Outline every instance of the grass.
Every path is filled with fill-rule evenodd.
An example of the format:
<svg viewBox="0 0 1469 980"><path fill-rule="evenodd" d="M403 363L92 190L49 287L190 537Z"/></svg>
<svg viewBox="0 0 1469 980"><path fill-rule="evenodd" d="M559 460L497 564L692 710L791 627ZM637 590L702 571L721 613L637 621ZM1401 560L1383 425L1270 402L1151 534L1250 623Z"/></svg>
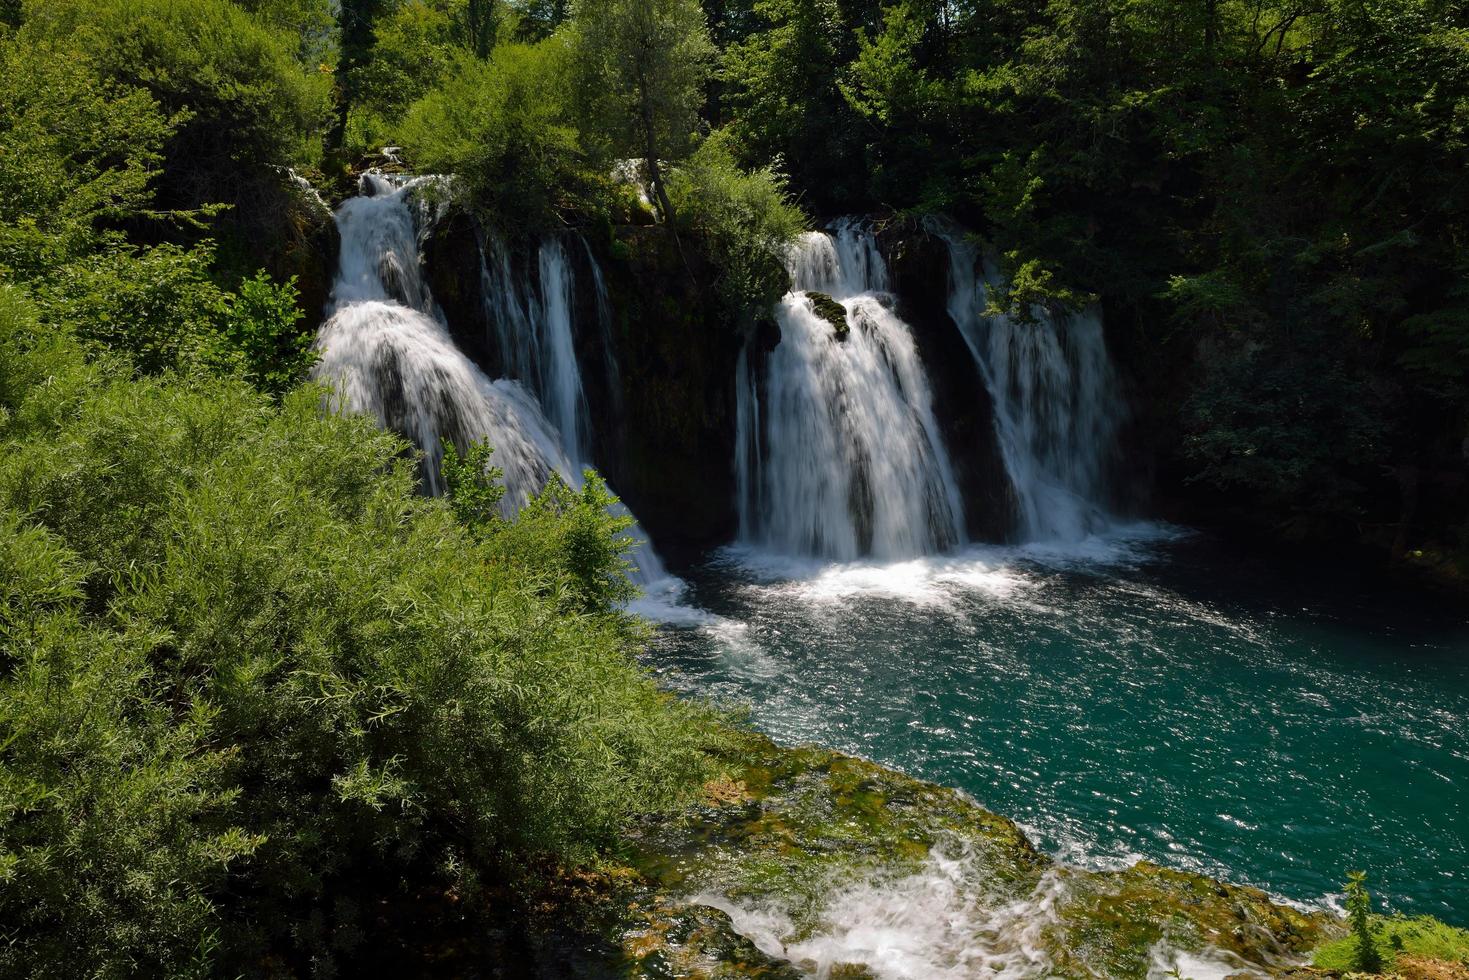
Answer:
<svg viewBox="0 0 1469 980"><path fill-rule="evenodd" d="M1469 964L1469 930L1454 927L1428 916L1411 918L1373 915L1370 928L1383 961L1383 971L1392 971L1399 956L1419 957L1461 964ZM1355 937L1348 936L1317 949L1313 958L1314 966L1324 970L1347 971L1355 969Z"/></svg>

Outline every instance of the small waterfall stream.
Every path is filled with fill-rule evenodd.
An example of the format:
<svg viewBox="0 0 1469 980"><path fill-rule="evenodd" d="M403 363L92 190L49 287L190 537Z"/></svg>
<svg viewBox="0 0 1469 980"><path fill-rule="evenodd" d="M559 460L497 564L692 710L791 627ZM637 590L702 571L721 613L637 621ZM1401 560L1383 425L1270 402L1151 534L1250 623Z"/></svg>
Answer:
<svg viewBox="0 0 1469 980"><path fill-rule="evenodd" d="M563 437L565 448L581 463L590 460L590 417L574 344L575 277L561 241L552 237L539 245L535 288L515 274L509 253L501 241L490 239L481 248L481 279L485 308L508 373L536 392L547 415Z"/></svg>
<svg viewBox="0 0 1469 980"><path fill-rule="evenodd" d="M481 283L485 313L509 374L533 390L578 471L593 467L590 411L576 348L576 275L562 239L552 236L539 244L534 282L518 274L503 242L490 237L481 243ZM682 582L670 576L639 525L632 529L633 538L645 542L634 554L633 580L653 599L672 600L682 589ZM594 290L610 392L618 391L616 363L610 341L610 311L601 271L588 245L581 240Z"/></svg>
<svg viewBox="0 0 1469 980"><path fill-rule="evenodd" d="M948 243L950 256L950 290L948 310L965 339L994 407L998 442L1016 497L1024 541L1076 541L1104 529L1111 521L1108 506L1108 471L1123 410L1115 376L1106 348L1100 314L1095 309L1061 316L1039 308L1032 311L1033 323L1005 315L986 316L987 288L999 285L999 272L981 258L975 246L957 231L934 223L929 226Z"/></svg>
<svg viewBox="0 0 1469 980"><path fill-rule="evenodd" d="M748 348L737 378L737 462L742 541L784 554L841 560L907 558L941 551L963 542L964 532L958 486L934 414L930 388L909 327L894 312L886 266L871 231L850 220L834 226L831 233L808 233L789 259L795 287L777 306L781 340L758 371ZM813 305L810 292L827 293L845 309L849 332L844 340Z"/></svg>

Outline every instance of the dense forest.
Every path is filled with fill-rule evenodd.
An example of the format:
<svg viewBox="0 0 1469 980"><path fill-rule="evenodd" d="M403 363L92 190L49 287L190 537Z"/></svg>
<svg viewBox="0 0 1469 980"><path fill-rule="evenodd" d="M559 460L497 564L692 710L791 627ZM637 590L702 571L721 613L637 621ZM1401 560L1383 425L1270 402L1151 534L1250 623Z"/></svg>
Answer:
<svg viewBox="0 0 1469 980"><path fill-rule="evenodd" d="M310 376L333 263L320 200L341 201L368 165L453 175L462 207L507 239L572 226L619 249L613 227L656 229L672 276L711 296L731 334L749 334L790 285L785 251L806 228L848 213L915 229L935 213L963 222L1007 273L994 310L1102 308L1134 409L1125 442L1166 510L1312 546L1357 546L1452 581L1469 569L1469 11L1451 0L176 0L0 0L0 973L17 976L354 975L382 951L381 924L443 938L421 922L520 923L562 871L608 852L633 817L685 804L722 773L739 724L713 708L663 692L634 662L648 628L626 612L628 528L602 483L552 483L516 518L500 516L491 447L447 447L442 500L423 495L407 444L363 419L326 412Z"/></svg>

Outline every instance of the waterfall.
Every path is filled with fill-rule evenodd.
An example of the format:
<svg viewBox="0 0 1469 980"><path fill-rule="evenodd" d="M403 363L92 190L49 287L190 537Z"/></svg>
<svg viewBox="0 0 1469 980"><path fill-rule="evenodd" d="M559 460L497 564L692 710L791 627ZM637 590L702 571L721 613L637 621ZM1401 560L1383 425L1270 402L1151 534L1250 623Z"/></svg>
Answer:
<svg viewBox="0 0 1469 980"><path fill-rule="evenodd" d="M1032 541L1076 541L1105 528L1110 521L1107 505L1108 473L1121 415L1121 404L1098 310L1059 315L1038 307L1031 311L1032 322L1006 315L986 316L987 290L1000 284L999 271L982 259L974 245L954 230L933 222L929 226L948 242L950 257L950 292L948 309L969 348L993 403L999 447L1017 499L1022 537Z"/></svg>
<svg viewBox="0 0 1469 980"><path fill-rule="evenodd" d="M574 344L575 278L562 243L553 237L541 244L538 254L538 292L521 289L504 243L494 240L481 250L481 276L486 312L508 372L535 391L546 414L561 435L568 454L583 464L589 460L590 419Z"/></svg>
<svg viewBox="0 0 1469 980"><path fill-rule="evenodd" d="M549 237L538 246L535 278L517 272L504 242L490 237L481 241L481 284L485 313L507 373L528 386L535 395L578 473L592 466L590 411L576 348L576 276L561 237ZM648 593L670 598L682 590L682 583L670 577L639 524L631 530L632 538L644 542L629 556L634 564L632 578ZM618 388L616 362L612 352L610 307L601 270L585 240L580 240L590 269L604 351L604 365L614 399Z"/></svg>
<svg viewBox="0 0 1469 980"><path fill-rule="evenodd" d="M462 446L485 440L495 449L493 463L504 472L503 514L511 517L556 473L576 488L589 464L590 419L574 348L575 281L563 247L553 239L542 245L538 254L539 294L533 297L514 286L509 255L498 245L480 250L485 303L509 372L532 386L534 395L518 380L490 380L454 343L421 272L421 239L434 225L448 196L442 177L396 178L370 172L362 177L362 195L345 202L335 216L341 236L341 259L328 316L315 345L320 358L314 376L332 384L339 407L375 417L381 425L410 439L423 455L422 476L430 493L444 493L440 471L443 438ZM644 610L658 613L657 602L676 601L683 584L669 575L636 523L630 536L641 543L630 552L632 578L656 601ZM593 263L603 331L610 330L605 289ZM617 512L632 516L620 503Z"/></svg>
<svg viewBox="0 0 1469 980"><path fill-rule="evenodd" d="M332 384L341 408L374 416L380 424L409 438L423 454L423 478L435 495L444 491L439 472L444 438L462 446L485 439L495 448L494 463L503 470L506 495L502 506L507 515L519 509L554 473L573 474L556 432L524 389L512 381L491 381L453 344L422 275L419 258L419 229L429 227L442 188L437 178L392 179L371 173L363 178L363 195L345 202L336 215L341 238L340 266L327 319L315 344L320 357L315 376Z"/></svg>
<svg viewBox="0 0 1469 980"><path fill-rule="evenodd" d="M789 554L846 560L868 557L894 559L933 553L958 545L964 538L961 502L953 470L934 415L930 387L909 327L894 312L887 269L871 231L849 220L833 226L832 232L806 234L789 259L795 287L775 309L782 337L759 370L748 347L737 376L737 468L742 540L748 544ZM812 292L826 293L841 304L849 327L844 340L813 304Z"/></svg>

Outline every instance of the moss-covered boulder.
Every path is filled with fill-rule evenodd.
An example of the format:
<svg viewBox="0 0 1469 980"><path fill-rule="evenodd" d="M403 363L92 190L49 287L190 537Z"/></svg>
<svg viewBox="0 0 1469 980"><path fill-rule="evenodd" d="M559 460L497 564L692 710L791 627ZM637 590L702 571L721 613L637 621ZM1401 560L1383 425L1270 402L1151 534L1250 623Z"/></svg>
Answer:
<svg viewBox="0 0 1469 980"><path fill-rule="evenodd" d="M836 340L845 341L849 335L850 331L846 308L839 302L827 294L813 291L806 293L806 297L816 315L831 324Z"/></svg>

